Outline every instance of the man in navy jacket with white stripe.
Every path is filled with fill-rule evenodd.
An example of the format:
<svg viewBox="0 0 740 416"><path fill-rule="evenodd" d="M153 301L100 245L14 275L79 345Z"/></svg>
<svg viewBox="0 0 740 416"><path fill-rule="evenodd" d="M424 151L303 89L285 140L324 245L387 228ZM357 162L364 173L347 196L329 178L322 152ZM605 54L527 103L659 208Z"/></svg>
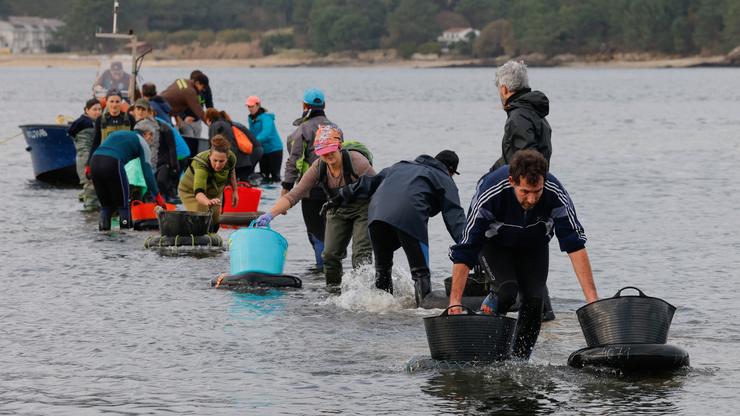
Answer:
<svg viewBox="0 0 740 416"><path fill-rule="evenodd" d="M548 170L547 160L536 150L522 150L515 154L510 163L482 177L473 196L460 242L449 249L453 264L450 306L459 305L470 269L480 262L484 270L493 280L495 291L484 302L481 309L485 313L505 314L515 302L519 291L522 297L512 354L515 358L528 359L536 342L542 322L543 294L547 278L549 258L548 244L553 235L557 236L561 250L568 253L578 280L588 303L598 299L588 255L585 247L586 235L576 216L575 209L565 188ZM452 308L449 313L460 313L459 308Z"/></svg>

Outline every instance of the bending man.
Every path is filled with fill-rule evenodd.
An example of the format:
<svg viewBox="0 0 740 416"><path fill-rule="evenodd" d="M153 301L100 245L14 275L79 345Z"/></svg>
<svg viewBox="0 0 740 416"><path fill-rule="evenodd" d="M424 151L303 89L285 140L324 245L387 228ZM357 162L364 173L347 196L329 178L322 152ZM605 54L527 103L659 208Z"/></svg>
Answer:
<svg viewBox="0 0 740 416"><path fill-rule="evenodd" d="M487 297L481 308L483 312L505 314L515 302L519 291L522 295L513 348L513 357L528 359L536 342L542 322L543 298L548 272L549 253L548 244L554 233L558 239L561 250L568 253L578 280L588 303L597 300L597 293L585 244L586 238L582 227L577 219L574 206L562 184L549 172L545 158L536 150L523 150L515 154L511 163L483 176L472 199L461 241L450 248L450 257L453 262L450 306L459 305L470 268L480 262L493 281L496 291ZM460 313L459 308L453 308L450 313Z"/></svg>

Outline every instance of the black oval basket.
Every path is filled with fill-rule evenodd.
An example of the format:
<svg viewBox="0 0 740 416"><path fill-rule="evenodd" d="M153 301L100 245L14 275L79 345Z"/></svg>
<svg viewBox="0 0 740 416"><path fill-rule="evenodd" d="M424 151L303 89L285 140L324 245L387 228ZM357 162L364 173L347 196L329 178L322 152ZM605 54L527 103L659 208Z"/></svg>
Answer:
<svg viewBox="0 0 740 416"><path fill-rule="evenodd" d="M454 306L449 307L439 316L423 318L432 359L448 361L501 361L509 358L516 320L505 316L485 315L477 315L470 309L459 304L467 314L455 315L449 315L447 311Z"/></svg>
<svg viewBox="0 0 740 416"><path fill-rule="evenodd" d="M210 211L206 212L178 211L166 211L159 209L155 209L159 226L160 234L167 237L184 236L199 236L208 234L211 225L212 215Z"/></svg>
<svg viewBox="0 0 740 416"><path fill-rule="evenodd" d="M588 346L592 347L613 344L665 344L674 313L676 308L662 299L646 296L641 290L635 287L629 286L619 290L614 297L597 301L584 306L577 310L578 319ZM621 292L627 289L634 289L639 293L635 296L622 296Z"/></svg>

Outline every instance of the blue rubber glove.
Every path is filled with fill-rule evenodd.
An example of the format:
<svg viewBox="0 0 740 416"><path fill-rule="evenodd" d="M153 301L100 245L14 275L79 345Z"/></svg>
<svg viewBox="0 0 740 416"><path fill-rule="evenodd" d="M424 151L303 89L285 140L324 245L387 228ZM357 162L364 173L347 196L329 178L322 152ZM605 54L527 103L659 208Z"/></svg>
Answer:
<svg viewBox="0 0 740 416"><path fill-rule="evenodd" d="M270 212L266 212L268 213L263 214L256 219L255 222L255 226L260 227L267 227L273 218L272 214Z"/></svg>

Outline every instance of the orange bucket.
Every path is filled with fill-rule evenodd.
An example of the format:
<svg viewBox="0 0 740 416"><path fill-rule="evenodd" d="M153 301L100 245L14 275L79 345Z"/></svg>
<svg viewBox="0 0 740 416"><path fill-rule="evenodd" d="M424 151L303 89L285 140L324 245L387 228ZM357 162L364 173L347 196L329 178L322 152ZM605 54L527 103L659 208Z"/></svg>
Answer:
<svg viewBox="0 0 740 416"><path fill-rule="evenodd" d="M239 202L235 208L231 206L232 189L230 185L224 188L223 208L223 213L232 212L253 212L258 211L258 208L261 197L261 189L252 186L247 182L238 182L237 186L239 198Z"/></svg>
<svg viewBox="0 0 740 416"><path fill-rule="evenodd" d="M155 211L156 203L150 202L144 203L146 202L135 200L131 202L130 212L131 210L131 218L134 222L150 220L155 220L157 219ZM170 211L176 210L176 206L172 204L167 203L165 210Z"/></svg>

